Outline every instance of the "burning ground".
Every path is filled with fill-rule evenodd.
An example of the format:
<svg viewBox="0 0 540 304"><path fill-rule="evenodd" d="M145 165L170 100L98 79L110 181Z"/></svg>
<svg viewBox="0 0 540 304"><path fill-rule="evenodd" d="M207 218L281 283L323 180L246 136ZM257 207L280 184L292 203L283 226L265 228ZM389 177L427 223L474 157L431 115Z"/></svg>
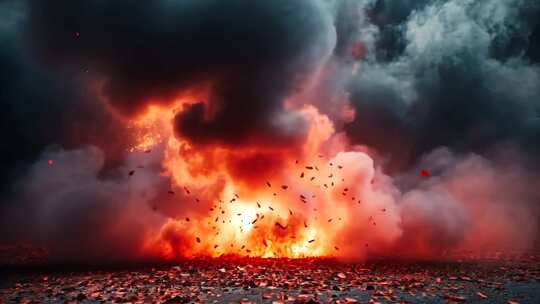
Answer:
<svg viewBox="0 0 540 304"><path fill-rule="evenodd" d="M539 236L538 146L540 99L540 68L538 64L538 4L533 1L401 1L397 4L386 1L155 1L151 3L52 1L1 1L0 49L1 123L3 132L0 219L2 264L93 264L127 262L170 262L193 258L225 257L334 258L357 262L380 257L436 260L453 252L528 252L537 249Z"/></svg>

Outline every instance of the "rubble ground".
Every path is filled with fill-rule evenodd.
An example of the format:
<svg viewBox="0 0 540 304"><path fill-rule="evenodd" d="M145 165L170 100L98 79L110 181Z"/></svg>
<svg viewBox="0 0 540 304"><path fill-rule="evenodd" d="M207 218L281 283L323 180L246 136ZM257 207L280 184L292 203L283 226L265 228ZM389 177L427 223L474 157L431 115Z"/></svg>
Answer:
<svg viewBox="0 0 540 304"><path fill-rule="evenodd" d="M523 255L462 258L451 261L428 262L422 261L391 261L382 259L363 263L342 262L332 259L311 258L303 259L222 258L216 259L196 259L183 261L170 265L128 267L123 269L81 270L22 269L12 268L4 270L0 277L0 303L96 303L107 302L132 303L369 303L540 303L540 255Z"/></svg>

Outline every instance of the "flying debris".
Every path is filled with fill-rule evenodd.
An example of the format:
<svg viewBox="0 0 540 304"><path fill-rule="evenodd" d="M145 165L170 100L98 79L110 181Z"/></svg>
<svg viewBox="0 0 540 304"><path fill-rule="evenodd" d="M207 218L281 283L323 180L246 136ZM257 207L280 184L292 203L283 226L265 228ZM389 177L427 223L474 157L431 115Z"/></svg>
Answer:
<svg viewBox="0 0 540 304"><path fill-rule="evenodd" d="M283 189L285 190L289 188L288 187L287 185L283 185L282 188Z"/></svg>
<svg viewBox="0 0 540 304"><path fill-rule="evenodd" d="M476 295L482 299L486 299L489 297L483 293L479 291L475 293L477 294Z"/></svg>
<svg viewBox="0 0 540 304"><path fill-rule="evenodd" d="M190 190L186 187L185 186L183 187L187 195L188 194L189 195L190 194Z"/></svg>
<svg viewBox="0 0 540 304"><path fill-rule="evenodd" d="M201 241L199 237L196 237L196 239L197 243L201 243Z"/></svg>
<svg viewBox="0 0 540 304"><path fill-rule="evenodd" d="M168 193L172 195L176 194L175 193L174 191L170 190L168 190Z"/></svg>
<svg viewBox="0 0 540 304"><path fill-rule="evenodd" d="M277 222L276 221L275 226L276 226L284 230L287 229L287 226L283 226L281 223Z"/></svg>
<svg viewBox="0 0 540 304"><path fill-rule="evenodd" d="M313 166L306 166L305 168L309 170L313 170Z"/></svg>
<svg viewBox="0 0 540 304"><path fill-rule="evenodd" d="M302 172L300 176L300 178L303 178L304 176L304 172Z"/></svg>
<svg viewBox="0 0 540 304"><path fill-rule="evenodd" d="M129 171L128 175L131 176L135 173L135 170L130 170L132 171Z"/></svg>
<svg viewBox="0 0 540 304"><path fill-rule="evenodd" d="M269 188L271 188L271 186L270 182L267 181L266 183Z"/></svg>
<svg viewBox="0 0 540 304"><path fill-rule="evenodd" d="M424 169L422 171L421 169L420 176L426 178L427 178L431 176L430 172Z"/></svg>
<svg viewBox="0 0 540 304"><path fill-rule="evenodd" d="M187 217L184 219L188 222L191 220L189 219L191 218Z"/></svg>
<svg viewBox="0 0 540 304"><path fill-rule="evenodd" d="M309 243L311 243L315 242L315 239L312 239L307 242Z"/></svg>
<svg viewBox="0 0 540 304"><path fill-rule="evenodd" d="M257 207L260 208L261 208L261 206L259 202L257 202Z"/></svg>

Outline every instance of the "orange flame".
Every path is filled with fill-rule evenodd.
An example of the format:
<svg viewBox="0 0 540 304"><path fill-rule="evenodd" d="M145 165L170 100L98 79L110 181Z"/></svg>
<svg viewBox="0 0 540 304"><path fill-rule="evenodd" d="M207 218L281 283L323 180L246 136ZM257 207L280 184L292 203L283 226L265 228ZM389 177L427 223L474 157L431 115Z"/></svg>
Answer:
<svg viewBox="0 0 540 304"><path fill-rule="evenodd" d="M161 228L158 234L149 237L147 249L164 258L171 258L202 255L215 256L226 254L265 257L289 257L293 258L332 255L340 249L333 237L347 219L347 210L333 209L333 219L327 218L325 210L331 207L333 200L340 199L343 188L338 166L328 162L328 157L320 154L321 144L329 139L334 132L333 125L327 117L319 114L315 108L305 107L300 111L312 126L297 161L292 155L298 151L265 151L259 148L201 147L194 147L187 141L175 136L171 122L174 116L173 110L153 106L143 115L134 120L131 125L139 141L129 150L133 152L147 152L161 144L165 146L163 153L163 174L171 179L171 193L182 193L183 197L177 204L182 204L187 214L174 214ZM175 104L181 108L182 100Z"/></svg>

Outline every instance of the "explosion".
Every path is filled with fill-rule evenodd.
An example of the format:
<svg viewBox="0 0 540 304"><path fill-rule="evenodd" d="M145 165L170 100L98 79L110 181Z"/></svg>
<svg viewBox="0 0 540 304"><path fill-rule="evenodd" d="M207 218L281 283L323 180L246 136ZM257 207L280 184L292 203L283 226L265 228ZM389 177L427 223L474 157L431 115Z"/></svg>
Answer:
<svg viewBox="0 0 540 304"><path fill-rule="evenodd" d="M355 260L383 256L437 259L452 251L481 252L527 250L534 247L538 237L538 200L537 147L540 69L510 37L526 37L518 31L532 27L532 22L511 26L524 11L534 10L526 1L518 5L488 1L427 1L396 8L376 1L214 1L92 2L35 0L19 4L7 0L6 24L0 24L0 38L13 43L13 47L0 51L0 62L3 66L2 99L7 101L1 124L9 131L5 158L0 209L0 244L21 244L45 250L52 261L106 261L173 260L198 257L336 257Z"/></svg>
<svg viewBox="0 0 540 304"><path fill-rule="evenodd" d="M376 182L372 159L359 149L346 152L341 150L349 147L343 137L336 136L333 124L327 116L321 114L312 106L304 106L297 111L308 123L309 132L304 143L299 147L287 147L274 150L256 146L246 147L231 147L216 145L196 147L184 138L175 135L172 124L176 111L165 108L151 107L146 114L132 121L133 130L138 136L138 142L129 150L133 153L152 153L156 150L163 154L161 165L163 176L170 180L169 196L172 203L164 209L175 210L174 204L179 204L192 211L187 214L175 214L166 221L157 235L148 239L147 250L165 258L232 255L267 257L292 257L339 256L353 250L348 242L338 236L359 219L365 220L370 235L387 234L393 239L399 232L385 230L384 221L396 221L392 198L374 190ZM168 212L161 210L157 201L153 212ZM377 220L385 232L377 232ZM365 248L370 246L366 238Z"/></svg>

